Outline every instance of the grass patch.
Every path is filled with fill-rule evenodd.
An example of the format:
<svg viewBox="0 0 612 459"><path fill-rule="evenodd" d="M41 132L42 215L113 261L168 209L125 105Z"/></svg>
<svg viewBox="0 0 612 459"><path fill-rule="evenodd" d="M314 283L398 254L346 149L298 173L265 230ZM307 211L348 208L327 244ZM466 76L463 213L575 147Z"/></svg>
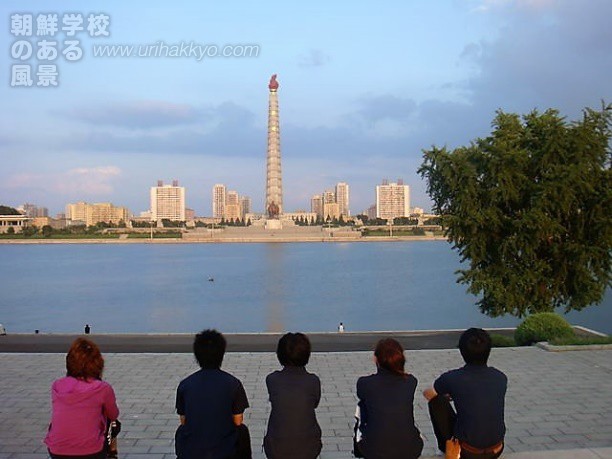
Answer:
<svg viewBox="0 0 612 459"><path fill-rule="evenodd" d="M47 237L41 234L27 236L20 234L8 235L4 234L0 235L0 239L8 239L31 240L47 240L52 239L56 240L77 239L118 239L119 235L115 234L52 234Z"/></svg>
<svg viewBox="0 0 612 459"><path fill-rule="evenodd" d="M607 336L603 337L599 336L575 336L571 337L565 337L557 338L550 340L549 344L556 345L599 345L612 344L612 336Z"/></svg>
<svg viewBox="0 0 612 459"><path fill-rule="evenodd" d="M496 334L491 334L492 346L495 347L512 347L517 346L513 337L504 335Z"/></svg>
<svg viewBox="0 0 612 459"><path fill-rule="evenodd" d="M154 233L153 236L154 239L173 238L181 238L182 234L179 232L166 232L162 233ZM148 233L129 233L128 236L129 239L150 239L151 235Z"/></svg>

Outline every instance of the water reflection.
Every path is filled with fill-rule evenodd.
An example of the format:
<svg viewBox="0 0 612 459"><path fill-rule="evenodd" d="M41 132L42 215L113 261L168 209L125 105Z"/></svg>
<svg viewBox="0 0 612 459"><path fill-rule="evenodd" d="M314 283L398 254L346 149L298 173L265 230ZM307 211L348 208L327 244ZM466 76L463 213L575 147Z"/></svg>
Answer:
<svg viewBox="0 0 612 459"><path fill-rule="evenodd" d="M287 302L285 284L286 270L285 245L278 243L271 243L266 245L264 252L265 263L264 268L264 290L266 293L266 309L267 323L266 327L268 332L281 332L285 330L285 306Z"/></svg>

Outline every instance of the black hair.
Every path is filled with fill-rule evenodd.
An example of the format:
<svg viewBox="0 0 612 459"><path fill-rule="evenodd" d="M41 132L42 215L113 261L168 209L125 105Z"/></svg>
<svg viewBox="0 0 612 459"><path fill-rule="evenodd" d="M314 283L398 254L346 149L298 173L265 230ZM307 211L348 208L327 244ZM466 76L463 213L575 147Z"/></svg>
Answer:
<svg viewBox="0 0 612 459"><path fill-rule="evenodd" d="M208 329L202 331L195 336L193 347L195 357L201 368L210 369L217 369L221 367L226 348L226 341L222 334L213 329Z"/></svg>
<svg viewBox="0 0 612 459"><path fill-rule="evenodd" d="M463 332L459 340L459 349L464 360L467 364L486 365L489 357L492 345L491 339L489 335L485 330L478 328L470 328Z"/></svg>
<svg viewBox="0 0 612 459"><path fill-rule="evenodd" d="M305 334L297 332L299 333L288 333L284 335L279 339L277 347L277 357L281 365L286 366L293 366L298 367L305 366L309 360L311 352L311 345L308 338Z"/></svg>

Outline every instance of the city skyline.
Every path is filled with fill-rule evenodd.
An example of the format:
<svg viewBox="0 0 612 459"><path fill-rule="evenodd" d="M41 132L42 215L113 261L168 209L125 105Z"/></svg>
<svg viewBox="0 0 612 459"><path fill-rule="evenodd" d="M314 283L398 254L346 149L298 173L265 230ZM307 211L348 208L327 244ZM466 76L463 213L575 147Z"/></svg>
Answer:
<svg viewBox="0 0 612 459"><path fill-rule="evenodd" d="M413 205L430 210L431 204L417 171L422 151L433 144L453 148L488 133L496 109L522 113L556 107L569 119L577 119L584 107L599 107L601 99L610 100L610 86L612 34L606 20L612 13L609 1L531 0L479 0L427 2L389 2L383 5L316 2L299 5L274 5L274 12L248 2L209 5L188 1L188 15L169 4L105 2L103 10L82 10L79 3L69 2L41 7L36 1L7 1L1 3L0 62L4 84L0 86L0 154L8 165L0 170L0 198L3 204L17 206L27 201L49 208L50 215L60 212L69 201L112 202L140 212L148 207L147 187L158 177L177 177L190 192L187 204L203 215L212 215L209 189L216 183L240 184L240 192L251 197L255 211L263 212L267 118L265 81L275 72L282 81L283 198L286 209L307 208L312 193L343 180L350 184L353 213L366 209L373 201L371 190L385 177L402 176L410 186ZM11 30L13 14L36 14L57 14L61 23L65 13L80 13L86 18L91 13L108 15L108 37L100 29L84 30L80 36L83 58L69 63L62 49L53 64L59 68L58 87L12 88L10 69L20 63L23 37ZM162 48L171 44L258 46L257 56L193 58L150 55L130 58L93 56L93 46L129 44ZM35 56L23 62L35 66L45 63L37 60L37 36L29 37ZM60 31L59 42L68 38Z"/></svg>

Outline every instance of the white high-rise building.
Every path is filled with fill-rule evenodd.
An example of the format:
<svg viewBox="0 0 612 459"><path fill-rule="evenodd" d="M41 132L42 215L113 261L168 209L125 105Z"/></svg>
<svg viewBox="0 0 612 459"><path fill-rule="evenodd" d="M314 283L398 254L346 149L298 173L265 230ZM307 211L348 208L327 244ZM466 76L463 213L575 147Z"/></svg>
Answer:
<svg viewBox="0 0 612 459"><path fill-rule="evenodd" d="M226 186L222 184L215 184L213 188L212 195L212 204L213 218L217 218L219 219L224 218L225 210L226 197L227 191Z"/></svg>
<svg viewBox="0 0 612 459"><path fill-rule="evenodd" d="M349 203L349 185L344 182L339 182L336 186L336 190L335 194L336 198L336 202L338 203L340 215L346 217L350 216Z"/></svg>
<svg viewBox="0 0 612 459"><path fill-rule="evenodd" d="M151 187L150 193L151 207L151 220L158 221L165 219L176 221L186 221L185 210L185 188L178 185L178 181L174 180L172 185L164 185L163 181L159 180L156 187Z"/></svg>
<svg viewBox="0 0 612 459"><path fill-rule="evenodd" d="M389 220L398 217L409 217L410 201L409 186L403 184L402 180L398 179L397 183L390 183L385 179L381 185L376 185L376 217Z"/></svg>

